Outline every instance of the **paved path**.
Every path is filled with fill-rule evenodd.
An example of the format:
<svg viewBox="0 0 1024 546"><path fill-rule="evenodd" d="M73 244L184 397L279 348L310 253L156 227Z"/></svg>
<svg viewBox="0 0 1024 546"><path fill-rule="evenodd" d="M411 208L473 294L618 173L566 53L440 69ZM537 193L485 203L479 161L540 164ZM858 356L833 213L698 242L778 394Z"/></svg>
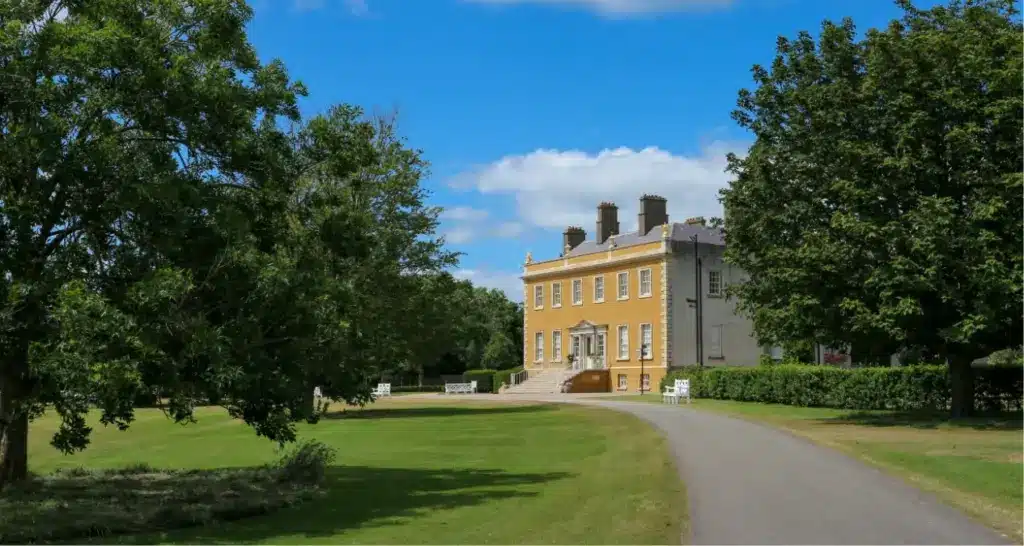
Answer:
<svg viewBox="0 0 1024 546"><path fill-rule="evenodd" d="M842 454L778 430L755 423L682 407L553 395L536 399L599 406L632 413L653 424L665 433L688 492L692 535L682 539L693 544L910 544L1013 544L1006 539L929 496L894 478Z"/></svg>

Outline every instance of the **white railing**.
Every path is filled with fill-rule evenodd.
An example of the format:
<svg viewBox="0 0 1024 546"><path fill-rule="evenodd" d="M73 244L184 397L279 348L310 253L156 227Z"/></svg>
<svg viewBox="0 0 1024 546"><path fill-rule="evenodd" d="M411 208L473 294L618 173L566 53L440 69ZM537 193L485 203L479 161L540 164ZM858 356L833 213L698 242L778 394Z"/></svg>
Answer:
<svg viewBox="0 0 1024 546"><path fill-rule="evenodd" d="M525 369L515 373L510 376L510 382L509 387L514 386L520 384L524 382L529 378L529 371Z"/></svg>

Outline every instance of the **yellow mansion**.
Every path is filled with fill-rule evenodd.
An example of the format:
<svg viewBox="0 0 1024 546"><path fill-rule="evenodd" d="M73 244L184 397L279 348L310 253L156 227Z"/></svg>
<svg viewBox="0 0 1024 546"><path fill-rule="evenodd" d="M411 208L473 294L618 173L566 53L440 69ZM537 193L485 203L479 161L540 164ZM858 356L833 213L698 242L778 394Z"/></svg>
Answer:
<svg viewBox="0 0 1024 546"><path fill-rule="evenodd" d="M558 371L557 383L571 384L574 391L617 391L657 390L659 382L672 365L696 364L756 363L762 350L752 336L749 322L734 312L734 304L724 299L724 286L741 276L720 258L725 243L721 231L705 226L701 218L670 224L665 198L645 194L640 200L637 232L619 234L618 207L605 201L598 206L595 238L589 241L583 228L573 226L565 229L561 257L535 262L528 253L524 267L524 365L531 379ZM577 376L589 376L588 382L572 381Z"/></svg>

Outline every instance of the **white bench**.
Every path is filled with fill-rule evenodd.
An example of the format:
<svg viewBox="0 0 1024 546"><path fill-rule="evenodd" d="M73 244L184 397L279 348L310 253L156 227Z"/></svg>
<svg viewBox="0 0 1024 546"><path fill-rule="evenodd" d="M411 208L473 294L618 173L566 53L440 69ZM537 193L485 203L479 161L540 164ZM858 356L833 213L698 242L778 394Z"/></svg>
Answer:
<svg viewBox="0 0 1024 546"><path fill-rule="evenodd" d="M678 404L680 398L685 398L688 404L691 402L690 389L690 379L676 379L673 385L666 387L663 393L663 402L667 402L673 404Z"/></svg>
<svg viewBox="0 0 1024 546"><path fill-rule="evenodd" d="M379 383L376 388L372 393L375 397L391 396L391 383Z"/></svg>
<svg viewBox="0 0 1024 546"><path fill-rule="evenodd" d="M472 381L467 383L445 383L445 394L471 394L476 392L477 386L477 381Z"/></svg>

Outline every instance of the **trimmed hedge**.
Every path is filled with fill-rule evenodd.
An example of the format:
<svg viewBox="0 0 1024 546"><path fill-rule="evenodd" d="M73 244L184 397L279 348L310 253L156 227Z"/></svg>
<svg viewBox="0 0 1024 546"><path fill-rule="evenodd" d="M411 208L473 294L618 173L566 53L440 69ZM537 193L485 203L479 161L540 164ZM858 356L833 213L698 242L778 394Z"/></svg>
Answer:
<svg viewBox="0 0 1024 546"><path fill-rule="evenodd" d="M477 370L467 370L463 375L463 380L466 382L477 381L477 393L491 393L494 389L494 382L495 370L479 369Z"/></svg>
<svg viewBox="0 0 1024 546"><path fill-rule="evenodd" d="M421 393L444 392L444 385L437 385L425 384L421 386L412 385L410 386L393 386L391 390L392 393Z"/></svg>
<svg viewBox="0 0 1024 546"><path fill-rule="evenodd" d="M845 368L828 366L783 364L771 366L701 368L693 366L671 370L662 381L661 388L680 378L690 378L692 397L770 403L809 407L825 407L859 410L945 410L951 406L951 386L947 365L925 365L898 367ZM1021 411L1024 394L1024 369L1018 366L990 366L975 368L976 408L981 411Z"/></svg>
<svg viewBox="0 0 1024 546"><path fill-rule="evenodd" d="M522 365L514 368L502 370L498 370L494 375L493 386L493 392L498 393L502 385L508 385L511 381L511 376L516 373L523 371Z"/></svg>

